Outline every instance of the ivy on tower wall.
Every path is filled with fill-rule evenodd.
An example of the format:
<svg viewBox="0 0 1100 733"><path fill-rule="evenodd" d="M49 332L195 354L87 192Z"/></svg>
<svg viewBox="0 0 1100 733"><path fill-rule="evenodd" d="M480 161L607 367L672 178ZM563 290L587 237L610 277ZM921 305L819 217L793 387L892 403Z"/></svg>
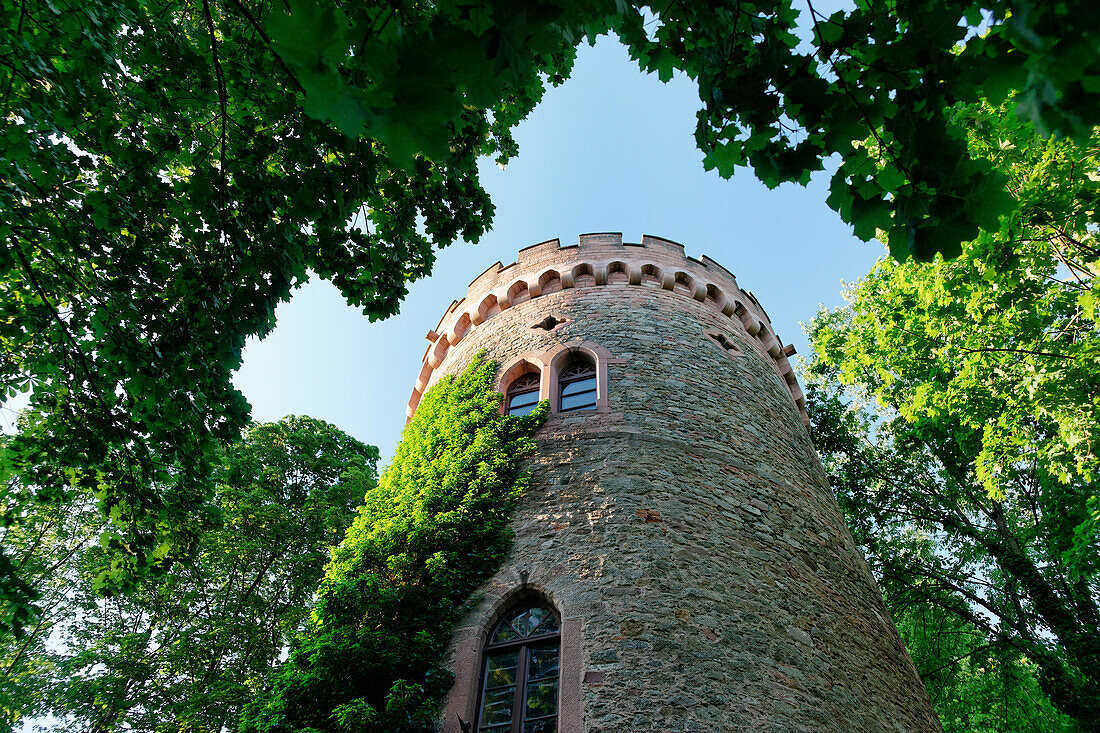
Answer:
<svg viewBox="0 0 1100 733"><path fill-rule="evenodd" d="M255 701L242 715L242 733L279 733L293 731L384 731L391 733L433 730L440 703L451 684L451 675L442 668L444 653L462 602L500 566L511 544L509 518L530 477L521 470L522 460L535 449L533 435L546 416L545 403L531 416L502 416L499 395L492 388L497 365L480 355L461 375L445 378L428 392L407 428L393 460L375 488L367 493L361 512L329 563L308 628L298 637L267 698Z"/></svg>

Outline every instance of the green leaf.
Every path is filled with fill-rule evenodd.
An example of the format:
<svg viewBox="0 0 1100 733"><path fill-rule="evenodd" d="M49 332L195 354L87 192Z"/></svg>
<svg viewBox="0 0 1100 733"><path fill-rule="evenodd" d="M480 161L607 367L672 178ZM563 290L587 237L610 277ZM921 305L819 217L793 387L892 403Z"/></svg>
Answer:
<svg viewBox="0 0 1100 733"><path fill-rule="evenodd" d="M316 0L287 0L268 16L266 27L274 49L287 63L299 68L299 74L307 73L323 65L334 64L343 58L347 49L346 35L349 23L342 9Z"/></svg>
<svg viewBox="0 0 1100 733"><path fill-rule="evenodd" d="M745 164L741 141L733 140L726 143L716 143L704 159L704 166L706 170L717 169L720 176L724 178L731 178L736 168Z"/></svg>

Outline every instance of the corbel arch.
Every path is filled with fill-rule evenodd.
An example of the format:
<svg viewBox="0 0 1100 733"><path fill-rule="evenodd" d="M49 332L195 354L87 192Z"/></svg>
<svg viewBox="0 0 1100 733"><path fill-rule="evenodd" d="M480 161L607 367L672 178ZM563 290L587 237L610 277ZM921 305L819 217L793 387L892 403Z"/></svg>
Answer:
<svg viewBox="0 0 1100 733"><path fill-rule="evenodd" d="M761 321L759 333L756 335L762 346L769 355L774 359L778 359L782 354L782 349L776 336L769 331L765 325Z"/></svg>
<svg viewBox="0 0 1100 733"><path fill-rule="evenodd" d="M763 323L753 317L751 313L744 304L739 301L735 303L734 314L740 319L746 330L749 334L755 336L759 333L760 329Z"/></svg>
<svg viewBox="0 0 1100 733"><path fill-rule="evenodd" d="M589 263L580 263L572 268L571 277L572 287L586 287L596 285L597 281L596 275L592 265Z"/></svg>
<svg viewBox="0 0 1100 733"><path fill-rule="evenodd" d="M532 296L528 288L527 282L523 280L518 280L510 286L507 293L511 304L514 305L530 300Z"/></svg>
<svg viewBox="0 0 1100 733"><path fill-rule="evenodd" d="M430 366L434 369L439 367L444 359L450 347L450 343L445 335L440 335L431 349L427 361Z"/></svg>
<svg viewBox="0 0 1100 733"><path fill-rule="evenodd" d="M488 294L480 303L477 308L477 312L473 319L474 325L478 325L494 315L502 312L495 294Z"/></svg>
<svg viewBox="0 0 1100 733"><path fill-rule="evenodd" d="M695 288L694 285L694 280L691 275L683 271L679 271L674 273L673 286L673 291L684 295L693 296Z"/></svg>
<svg viewBox="0 0 1100 733"><path fill-rule="evenodd" d="M629 267L625 262L619 261L612 261L607 266L607 284L628 284L630 280Z"/></svg>
<svg viewBox="0 0 1100 733"><path fill-rule="evenodd" d="M671 278L666 276L660 267L652 263L648 263L641 266L640 270L641 276L641 284L669 290L673 290L673 282Z"/></svg>
<svg viewBox="0 0 1100 733"><path fill-rule="evenodd" d="M560 273L557 270L551 269L542 273L538 278L538 282L540 293L544 295L562 290L562 281Z"/></svg>
<svg viewBox="0 0 1100 733"><path fill-rule="evenodd" d="M707 292L705 287L689 273L684 271L677 271L674 277L674 292L679 292L695 299L701 302L705 301Z"/></svg>
<svg viewBox="0 0 1100 733"><path fill-rule="evenodd" d="M729 318L734 312L734 304L721 289L712 284L707 284L706 288L707 294L707 300L713 302L716 308Z"/></svg>
<svg viewBox="0 0 1100 733"><path fill-rule="evenodd" d="M458 344L472 328L472 322L469 313L464 312L456 321L451 330L448 338L452 345Z"/></svg>

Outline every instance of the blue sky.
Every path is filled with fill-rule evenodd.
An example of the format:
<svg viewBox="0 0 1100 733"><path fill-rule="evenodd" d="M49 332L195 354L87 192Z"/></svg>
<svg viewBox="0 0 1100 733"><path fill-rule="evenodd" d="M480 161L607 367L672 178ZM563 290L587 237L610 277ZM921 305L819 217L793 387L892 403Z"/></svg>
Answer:
<svg viewBox="0 0 1100 733"><path fill-rule="evenodd" d="M842 304L841 281L856 281L884 251L880 243L861 243L825 204L827 177L820 175L805 189L790 183L770 192L746 169L729 181L703 169L694 141L695 113L700 104L695 84L682 75L665 84L640 72L617 41L604 38L594 47L582 46L572 79L554 90L516 131L521 153L503 171L487 159L482 166L482 180L497 206L494 228L478 245L460 243L440 252L433 276L413 284L398 316L372 324L354 308L347 307L331 284L314 280L277 310L278 326L264 341L250 341L235 383L250 401L256 421L276 420L288 414L303 414L326 420L367 443L377 445L387 461L401 435L405 408L427 344L424 335L435 325L452 300L464 296L469 281L494 262L510 263L521 247L556 237L569 244L585 232L622 231L626 241L638 241L644 233L682 242L690 256L709 255L736 275L741 287L753 291L770 316L781 338L805 355L808 347L799 323L810 321L820 304L832 307Z"/></svg>

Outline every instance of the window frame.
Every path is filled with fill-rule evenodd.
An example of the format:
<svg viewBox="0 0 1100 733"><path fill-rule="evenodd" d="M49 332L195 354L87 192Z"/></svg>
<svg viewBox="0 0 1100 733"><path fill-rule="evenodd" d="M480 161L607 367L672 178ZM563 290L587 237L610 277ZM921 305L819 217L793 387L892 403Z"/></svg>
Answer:
<svg viewBox="0 0 1100 733"><path fill-rule="evenodd" d="M606 347L590 341L569 342L545 352L544 359L548 365L547 374L547 389L550 400L551 413L587 416L612 412L609 402L609 364L627 364L625 359L614 358ZM594 408L561 410L561 375L579 357L595 368L596 386L596 402Z"/></svg>
<svg viewBox="0 0 1100 733"><path fill-rule="evenodd" d="M552 604L537 598L528 598L509 607L492 626L483 644L480 657L478 690L473 729L474 733L522 733L525 725L529 721L525 720L526 708L528 662L531 649L556 641L558 670L555 682L557 694L553 719L555 732L561 729L561 714L563 639L562 619ZM506 728L498 726L490 731L482 728L481 720L484 708L488 677L489 660L493 655L518 649L516 664L515 689L513 694L511 724ZM556 626L555 631L502 642L493 643L493 638L503 623L519 608L528 608L543 607L553 616ZM549 720L549 716L542 716L540 720Z"/></svg>
<svg viewBox="0 0 1100 733"><path fill-rule="evenodd" d="M612 412L609 402L609 365L627 364L627 360L613 357L610 351L602 345L589 341L572 341L564 344L553 346L544 351L529 351L515 356L504 364L496 384L497 391L503 395L500 405L501 414L506 414L509 401L509 388L514 381L529 373L540 373L539 400L549 400L549 414L576 414L587 416ZM596 403L594 408L561 411L559 375L578 355L594 366L596 379Z"/></svg>
<svg viewBox="0 0 1100 733"><path fill-rule="evenodd" d="M558 374L557 385L557 400L558 412L564 413L597 410L599 405L599 371L595 361L585 354L579 355L573 354L563 367ZM563 406L566 397L578 397L591 394L591 401L572 407ZM578 383L591 381L591 387L566 395L566 389ZM570 371L579 367L584 369L578 373L569 375Z"/></svg>
<svg viewBox="0 0 1100 733"><path fill-rule="evenodd" d="M505 392L504 409L504 415L526 415L531 413L540 401L541 393L541 370L530 370L518 375L509 383ZM534 394L535 398L533 402L527 402L517 406L512 404L515 399L530 394ZM513 407L524 408L530 408L523 412L513 411ZM533 379L533 385L524 385L523 382Z"/></svg>

